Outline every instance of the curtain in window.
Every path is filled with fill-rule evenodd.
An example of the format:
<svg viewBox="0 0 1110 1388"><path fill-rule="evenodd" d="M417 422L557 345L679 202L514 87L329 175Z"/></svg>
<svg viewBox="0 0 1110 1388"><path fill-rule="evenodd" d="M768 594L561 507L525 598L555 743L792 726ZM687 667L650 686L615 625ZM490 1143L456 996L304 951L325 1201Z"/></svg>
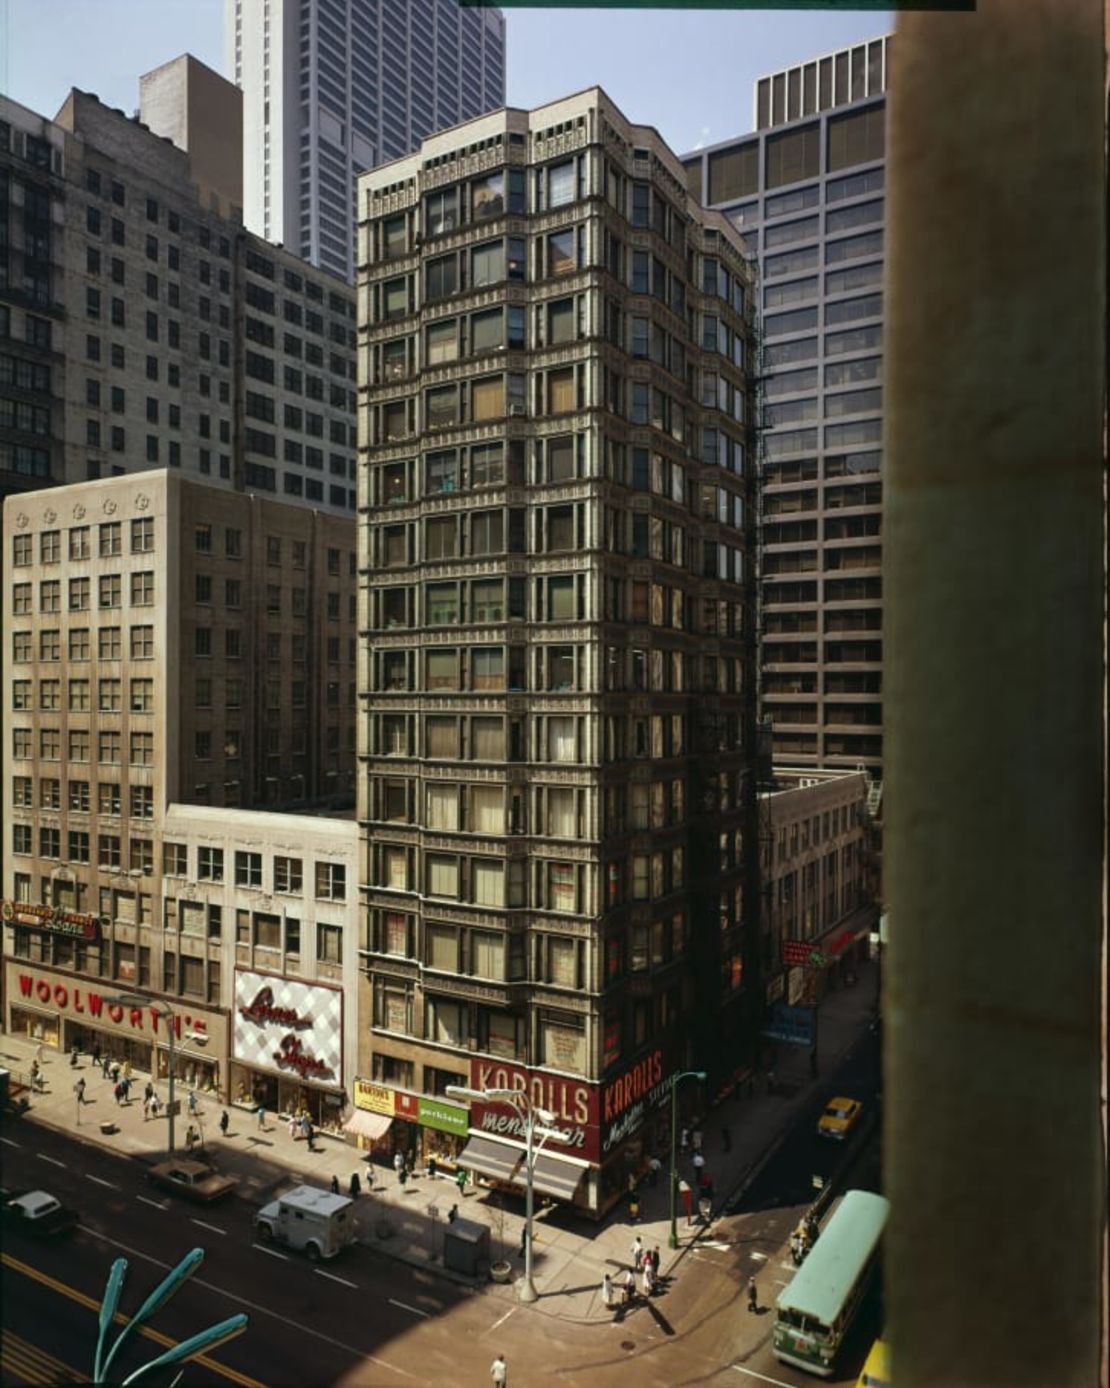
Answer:
<svg viewBox="0 0 1110 1388"><path fill-rule="evenodd" d="M550 372L548 376L548 405L550 414L574 410L575 405L575 392L574 371L573 368Z"/></svg>
<svg viewBox="0 0 1110 1388"><path fill-rule="evenodd" d="M575 579L569 576L549 579L548 596L548 620L573 620L575 615Z"/></svg>
<svg viewBox="0 0 1110 1388"><path fill-rule="evenodd" d="M505 412L504 378L499 376L490 379L474 382L472 386L472 417L475 422L503 417Z"/></svg>
<svg viewBox="0 0 1110 1388"><path fill-rule="evenodd" d="M427 805L426 823L428 828L453 831L458 829L459 789L457 785L444 785L432 784L427 787L426 801Z"/></svg>
<svg viewBox="0 0 1110 1388"><path fill-rule="evenodd" d="M576 721L572 715L548 718L548 739L550 760L558 762L576 762L577 756Z"/></svg>
<svg viewBox="0 0 1110 1388"><path fill-rule="evenodd" d="M432 651L427 653L427 689L445 688L454 689L458 684L458 661L456 651Z"/></svg>
<svg viewBox="0 0 1110 1388"><path fill-rule="evenodd" d="M585 1066L585 1032L580 1026L540 1019L540 1040L543 1063L558 1069L583 1074Z"/></svg>
<svg viewBox="0 0 1110 1388"><path fill-rule="evenodd" d="M383 918L383 946L386 953L403 956L408 954L408 919L405 915L397 913L386 913Z"/></svg>
<svg viewBox="0 0 1110 1388"><path fill-rule="evenodd" d="M550 981L561 986L576 987L576 958L577 954L576 943L571 940L553 938L549 941L550 949Z"/></svg>
<svg viewBox="0 0 1110 1388"><path fill-rule="evenodd" d="M505 942L502 936L487 932L473 932L472 937L472 951L473 971L477 976L502 980L505 976L504 960L505 956Z"/></svg>
<svg viewBox="0 0 1110 1388"><path fill-rule="evenodd" d="M426 721L426 755L431 758L457 758L459 751L458 725L456 719L447 717L428 717Z"/></svg>
<svg viewBox="0 0 1110 1388"><path fill-rule="evenodd" d="M577 836L577 793L571 788L549 788L547 792L547 831L550 836L561 838L573 838Z"/></svg>
<svg viewBox="0 0 1110 1388"><path fill-rule="evenodd" d="M550 909L557 911L573 912L575 908L575 870L573 864L551 863L548 865Z"/></svg>
<svg viewBox="0 0 1110 1388"><path fill-rule="evenodd" d="M474 249L472 253L472 286L478 286L497 283L505 278L505 249L502 240Z"/></svg>
<svg viewBox="0 0 1110 1388"><path fill-rule="evenodd" d="M407 854L405 849L397 847L387 847L384 851L384 885L390 888L404 890L408 887L407 874Z"/></svg>
<svg viewBox="0 0 1110 1388"><path fill-rule="evenodd" d="M476 904L499 907L504 905L504 864L496 861L475 859L473 863L473 898Z"/></svg>
<svg viewBox="0 0 1110 1388"><path fill-rule="evenodd" d="M429 1031L432 1038L440 1043L462 1045L466 1042L465 1025L466 1010L464 1005L440 999L429 999L429 1005L432 1017L432 1023Z"/></svg>
<svg viewBox="0 0 1110 1388"><path fill-rule="evenodd" d="M504 725L500 718L474 718L471 725L472 745L472 755L474 760L487 760L500 761L504 759L505 748Z"/></svg>
<svg viewBox="0 0 1110 1388"><path fill-rule="evenodd" d="M426 961L430 967L451 972L458 972L458 955L457 932L451 927L428 924L425 928L426 938Z"/></svg>
<svg viewBox="0 0 1110 1388"><path fill-rule="evenodd" d="M431 896L458 898L458 864L455 858L430 857L428 861L428 891Z"/></svg>
<svg viewBox="0 0 1110 1388"><path fill-rule="evenodd" d="M476 647L472 653L472 668L473 674L472 687L476 690L494 690L503 689L505 685L504 662L504 651L500 648L481 649Z"/></svg>
<svg viewBox="0 0 1110 1388"><path fill-rule="evenodd" d="M473 786L470 791L471 827L474 832L480 833L501 834L505 832L504 789L500 786Z"/></svg>

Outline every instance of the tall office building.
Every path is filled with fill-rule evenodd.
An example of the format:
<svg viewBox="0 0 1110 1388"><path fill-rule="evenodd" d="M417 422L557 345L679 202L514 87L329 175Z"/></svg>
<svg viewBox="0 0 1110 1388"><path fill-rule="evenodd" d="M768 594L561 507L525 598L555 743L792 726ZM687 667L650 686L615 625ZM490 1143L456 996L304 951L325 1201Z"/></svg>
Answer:
<svg viewBox="0 0 1110 1388"><path fill-rule="evenodd" d="M457 0L225 0L225 72L244 93L245 221L251 230L348 280L354 279L355 179L360 171L413 150L424 136L501 106L504 100L504 19L493 7L461 8Z"/></svg>
<svg viewBox="0 0 1110 1388"><path fill-rule="evenodd" d="M0 284L0 493L165 467L236 490L266 492L347 517L355 508L355 400L354 295L350 285L243 230L239 208L226 202L235 185L195 126L173 120L172 107L198 88L239 104L235 88L191 59L161 68L159 116L182 139L191 130L191 150L178 147L86 93L74 89L52 122L0 97L0 216L10 227L11 248L0 248L8 288Z"/></svg>
<svg viewBox="0 0 1110 1388"><path fill-rule="evenodd" d="M792 766L865 767L875 775L882 774L882 595L880 567L885 93L890 39L878 39L760 78L754 87L757 132L685 157L691 192L740 228L760 268L763 347L762 566L762 690L764 715L773 721L774 758Z"/></svg>
<svg viewBox="0 0 1110 1388"><path fill-rule="evenodd" d="M612 1205L653 1148L671 1074L693 1061L719 1086L743 1060L745 1004L758 996L762 948L745 885L754 744L754 641L749 564L751 286L740 234L687 196L683 167L653 129L631 123L595 88L532 111L505 109L424 141L419 152L360 178L360 387L361 618L359 816L363 826L365 1075L405 1092L395 1111L417 1123L421 1096L440 1098L449 1084L528 1087L571 1134L546 1146L538 1186L595 1214ZM522 1146L503 1110L475 1103L446 1136L432 1121L418 1138L473 1170L518 1180Z"/></svg>

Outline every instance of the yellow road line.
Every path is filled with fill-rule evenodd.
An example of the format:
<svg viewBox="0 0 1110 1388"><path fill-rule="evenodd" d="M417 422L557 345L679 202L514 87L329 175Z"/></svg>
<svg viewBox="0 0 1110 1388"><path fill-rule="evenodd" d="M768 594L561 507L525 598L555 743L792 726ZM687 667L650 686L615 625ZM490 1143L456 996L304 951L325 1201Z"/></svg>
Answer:
<svg viewBox="0 0 1110 1388"><path fill-rule="evenodd" d="M9 1268L67 1297L78 1304L96 1313L100 1311L100 1302L86 1295L30 1265L24 1263L5 1252L0 1255L0 1261ZM205 1355L199 1355L190 1361L201 1365L244 1388L268 1388L262 1382L239 1372ZM143 1324L138 1329L138 1333L164 1348L169 1348L179 1342ZM130 1318L117 1311L113 1321L118 1324L127 1324Z"/></svg>
<svg viewBox="0 0 1110 1388"><path fill-rule="evenodd" d="M6 1371L15 1373L29 1384L49 1385L88 1382L87 1378L69 1365L30 1342L23 1339L6 1327L0 1330L0 1355Z"/></svg>

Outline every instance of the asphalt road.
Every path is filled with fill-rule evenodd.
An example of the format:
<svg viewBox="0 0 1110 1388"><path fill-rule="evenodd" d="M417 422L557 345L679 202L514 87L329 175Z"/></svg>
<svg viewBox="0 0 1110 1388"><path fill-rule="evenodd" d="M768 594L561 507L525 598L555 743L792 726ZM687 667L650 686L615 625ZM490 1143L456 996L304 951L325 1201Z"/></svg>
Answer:
<svg viewBox="0 0 1110 1388"><path fill-rule="evenodd" d="M79 1231L59 1244L40 1244L16 1234L4 1238L0 1314L3 1336L0 1384L44 1383L89 1373L96 1332L95 1314L113 1258L124 1256L131 1264L122 1306L131 1313L173 1263L194 1246L207 1250L201 1270L153 1320L162 1341L143 1340L116 1363L132 1369L175 1341L242 1309L251 1317L246 1334L184 1370L182 1388L203 1384L403 1388L407 1385L486 1385L494 1352L506 1353L513 1388L637 1383L639 1388L756 1383L812 1383L769 1356L770 1316L753 1325L743 1308L742 1290L752 1269L772 1300L776 1276L786 1281L784 1244L799 1214L811 1201L812 1161L842 1156L840 1147L813 1137L816 1112L804 1114L737 1214L720 1222L711 1238L686 1255L666 1294L617 1317L579 1325L477 1293L368 1249L354 1248L335 1261L314 1268L299 1255L260 1247L251 1229L252 1206L235 1197L211 1208L194 1207L148 1186L142 1164L28 1121L6 1125L0 1138L3 1184L46 1188L82 1213ZM865 1094L865 1076L876 1060L859 1050L826 1091ZM878 1161L870 1139L853 1147L877 1175ZM865 1169L852 1182L868 1183Z"/></svg>

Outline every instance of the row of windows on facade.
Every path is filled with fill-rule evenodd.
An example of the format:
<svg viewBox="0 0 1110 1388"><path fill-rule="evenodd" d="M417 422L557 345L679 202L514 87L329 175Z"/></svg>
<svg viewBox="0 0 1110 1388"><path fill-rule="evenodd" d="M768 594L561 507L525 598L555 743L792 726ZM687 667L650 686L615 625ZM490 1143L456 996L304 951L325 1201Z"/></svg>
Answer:
<svg viewBox="0 0 1110 1388"><path fill-rule="evenodd" d="M743 234L751 255L756 255L762 245L765 261L779 262L772 267L781 274L781 262L793 259L807 242L815 242L821 237L821 219L819 215L811 215L772 225L760 230L744 224L749 212L739 209L729 211L727 215L735 225L744 227ZM876 199L847 206L824 214L824 234L829 237L843 237L844 233L883 222L884 200ZM876 231L864 236L847 237L826 243L826 264L838 263L862 255L861 245L870 245L870 253L881 250L883 233ZM768 256L767 252L787 247L799 248L788 257Z"/></svg>
<svg viewBox="0 0 1110 1388"><path fill-rule="evenodd" d="M625 443L581 432L551 434L538 438L476 443L465 447L432 448L418 458L371 464L369 478L371 505L381 507L503 484L539 486L549 483L573 481L603 473L610 481L635 491L651 492L693 512L702 519L742 525L741 496L722 481L694 482L684 464L690 460L684 455L681 461L643 446L626 447ZM743 472L743 449L724 448L718 435L716 451L709 435L716 431L704 430L703 452L726 470Z"/></svg>
<svg viewBox="0 0 1110 1388"><path fill-rule="evenodd" d="M72 813L89 814L93 803L90 783L86 780L68 779L65 784L65 795L63 800L62 782L59 778L39 777L38 782L38 809L57 812L64 808ZM121 817L123 801L120 782L97 782L96 787L96 813L102 816ZM127 800L129 817L133 819L151 819L153 815L153 786L136 784L129 787ZM31 810L35 808L35 782L33 777L17 775L12 777L12 803L16 809Z"/></svg>
<svg viewBox="0 0 1110 1388"><path fill-rule="evenodd" d="M74 968L82 974L114 979L120 983L159 988L164 994L206 1001L215 1006L222 1004L220 961L180 954L163 948L161 969L157 981L153 975L150 946L105 940L99 947L19 928L12 935L12 954L29 962ZM122 893L120 907L127 912Z"/></svg>
<svg viewBox="0 0 1110 1388"><path fill-rule="evenodd" d="M616 165L590 150L532 168L509 166L424 194L420 209L381 218L373 228L372 259L387 259L406 254L419 244L418 236L433 238L506 215L542 214L574 204L589 196L600 196L634 228L650 230L669 241L680 254L684 251L688 218L648 181L629 180Z"/></svg>
<svg viewBox="0 0 1110 1388"><path fill-rule="evenodd" d="M114 557L123 553L123 522L107 522L95 527L97 538L97 549L100 557ZM153 517L144 517L130 521L130 553L145 553L154 551L155 522ZM70 561L91 558L93 527L88 525L69 527L67 533L66 548ZM38 564L60 563L63 556L62 538L63 532L59 529L48 529L38 533ZM12 539L12 562L15 567L27 566L35 563L35 535L27 533L14 535Z"/></svg>
<svg viewBox="0 0 1110 1388"><path fill-rule="evenodd" d="M111 282L122 287L127 286L127 263L124 258L104 253L98 245L86 244L86 274L99 277L106 272ZM213 279L211 262L202 259L197 262L197 279L202 286L216 290L222 295L229 295L231 290L230 271L220 268ZM157 274L144 271L144 288L147 298L158 299L162 290ZM166 269L173 273L181 273L181 257L179 248L171 243L166 249ZM166 283L166 302L169 307L180 307L181 287L178 281L169 279ZM90 207L87 211L86 230L91 235L101 235L101 220L98 210ZM149 262L157 264L160 258L158 238L147 235L144 255ZM126 234L122 224L113 220L111 227L111 241L120 247L126 245ZM212 317L212 300L202 294L197 301L198 314L206 320ZM220 325L227 327L230 309L226 303L218 303L217 308Z"/></svg>
<svg viewBox="0 0 1110 1388"><path fill-rule="evenodd" d="M825 123L815 122L790 130L747 141L705 155L708 188L702 197L702 155L686 161L689 184L696 197L713 206L828 174L840 173L854 165L881 161L885 155L885 103L878 103L859 111L830 116Z"/></svg>
<svg viewBox="0 0 1110 1388"><path fill-rule="evenodd" d="M101 575L97 581L101 607L117 608L122 605L122 579L129 578L130 605L134 607L154 605L155 596L155 571L141 571L123 575ZM62 609L62 580L40 580L38 610L43 613L59 613ZM28 615L32 613L33 584L29 582L16 582L12 588L12 615ZM83 578L69 579L70 610L85 610L88 606L90 580Z"/></svg>
<svg viewBox="0 0 1110 1388"><path fill-rule="evenodd" d="M534 783L526 793L508 789L506 785L447 781L423 782L399 776L370 777L365 819L391 824L418 824L424 829L478 835L541 835L556 839L593 839L616 832L661 830L681 825L686 819L686 784L684 776L606 789L604 817L598 815L598 789ZM732 781L736 773L719 773L729 802L721 808L732 808Z"/></svg>
<svg viewBox="0 0 1110 1388"><path fill-rule="evenodd" d="M119 730L99 730L95 735L88 729L69 728L65 741L68 761L86 763L94 759L101 764L122 765L123 735ZM12 755L18 760L62 761L63 736L61 728L40 728L36 747L33 729L16 727L12 731ZM154 766L154 732L129 731L126 743L129 766Z"/></svg>
<svg viewBox="0 0 1110 1388"><path fill-rule="evenodd" d="M759 201L727 209L728 218L742 231L751 249L758 246L758 232L752 230L763 222L781 222L783 218L839 202L850 202L885 191L885 169L880 166L845 177L827 180L824 184L811 184L764 199L761 207ZM781 244L780 236L794 236L793 229L767 225L765 247ZM833 230L844 228L834 221ZM767 266L765 257L763 269L766 278ZM826 248L827 255L832 252L832 245ZM877 235L881 247L881 231ZM849 243L833 243L843 247ZM845 252L836 253L845 259Z"/></svg>
<svg viewBox="0 0 1110 1388"><path fill-rule="evenodd" d="M743 632L742 605L715 598L702 598L666 584L609 577L596 590L586 573L543 577L529 580L522 577L492 578L427 583L419 587L371 589L368 628L374 631L487 623L518 619L535 623L565 621L602 620L637 624L681 631L739 635Z"/></svg>
<svg viewBox="0 0 1110 1388"><path fill-rule="evenodd" d="M651 252L626 248L612 236L603 247L594 248L583 224L544 234L530 247L524 238L510 237L424 261L422 276L409 273L376 281L369 286L370 325L394 322L416 313L420 308L445 301L454 296L508 282L541 283L571 275L588 268L604 268L635 294L653 297L667 306L684 322L687 315L687 281ZM725 276L732 296L724 302L741 318L745 302L745 287L713 261L715 279Z"/></svg>
<svg viewBox="0 0 1110 1388"><path fill-rule="evenodd" d="M596 718L580 714L541 714L525 720L485 714L461 715L374 712L370 719L371 755L390 757L416 757L439 762L458 760L478 762L593 763L599 759L600 724ZM676 712L646 716L628 715L606 721L606 752L628 750L632 755L662 760L685 755L688 747L686 714Z"/></svg>
<svg viewBox="0 0 1110 1388"><path fill-rule="evenodd" d="M530 549L524 508L509 507L429 517L424 521L372 527L370 539L370 567L382 571L450 559L507 553L511 554L567 552L562 533L563 517L555 515L553 529L534 532ZM592 548L601 542L608 553L653 560L700 575L740 583L743 579L743 550L723 539L695 538L680 523L615 507L603 507L597 534L586 536L583 526L568 522ZM739 527L741 498L728 493L729 528L733 535ZM557 512L571 508L550 508Z"/></svg>
<svg viewBox="0 0 1110 1388"><path fill-rule="evenodd" d="M308 638L304 635L266 632L264 649L265 659L272 662L290 661L295 666L304 666L308 660ZM123 658L123 629L117 625L96 628L96 660L115 663ZM89 628L70 628L66 633L66 658L71 664L92 660L92 633ZM149 660L154 658L154 628L148 624L129 627L128 648L131 660ZM37 660L45 664L62 660L62 632L58 627L38 632ZM25 629L12 631L12 659L15 664L28 664L36 659L34 632ZM244 653L241 628L226 628L223 635L223 655L229 659L240 659ZM339 664L344 650L339 637L328 636L322 652L328 664ZM82 687L88 680L69 680L69 707L76 712L81 710ZM227 679L227 707L238 707L242 681ZM211 655L216 653L209 628L209 636L200 638L203 654ZM353 663L356 657L354 637L347 639L345 653L346 663ZM98 683L102 689L120 682L102 678ZM209 679L197 683L198 700L203 683L211 690ZM288 650L284 647L288 636Z"/></svg>
<svg viewBox="0 0 1110 1388"><path fill-rule="evenodd" d="M529 909L589 915L632 901L654 901L685 888L685 847L677 845L654 852L607 858L606 864L567 862L534 856L526 860L508 860L390 846L379 838L372 857L372 884L373 888L420 893L427 897L499 909Z"/></svg>

